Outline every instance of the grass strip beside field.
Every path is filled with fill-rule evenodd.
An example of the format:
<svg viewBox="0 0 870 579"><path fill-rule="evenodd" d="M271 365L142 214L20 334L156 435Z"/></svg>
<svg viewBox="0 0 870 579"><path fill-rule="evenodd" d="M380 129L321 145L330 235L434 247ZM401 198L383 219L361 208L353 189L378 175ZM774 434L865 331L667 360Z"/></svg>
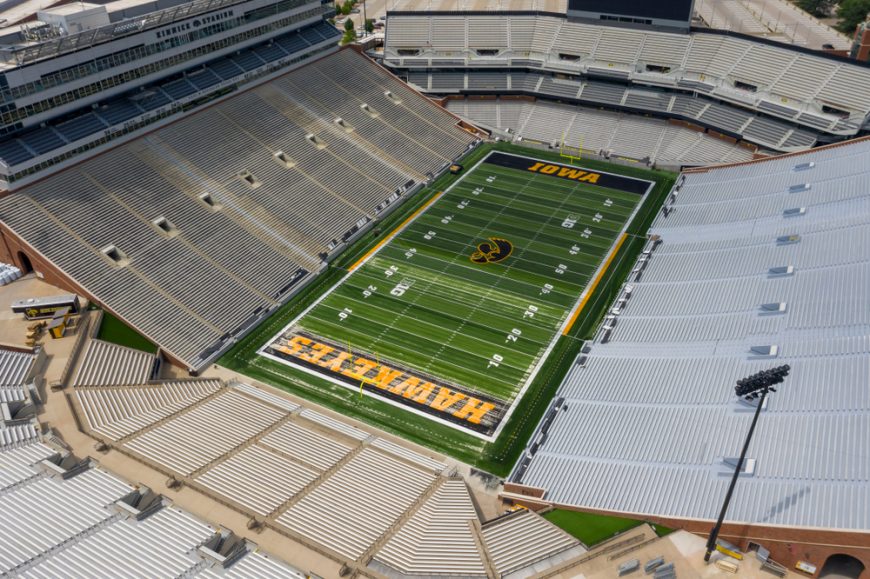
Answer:
<svg viewBox="0 0 870 579"><path fill-rule="evenodd" d="M555 509L543 514L543 517L569 534L578 539L590 548L617 535L644 524L647 521L619 517L559 509ZM659 538L670 534L674 530L663 526L651 524Z"/></svg>
<svg viewBox="0 0 870 579"><path fill-rule="evenodd" d="M586 513L573 511L556 509L545 513L543 517L566 532L579 540L588 547L592 547L619 534L641 525L642 521L624 518Z"/></svg>
<svg viewBox="0 0 870 579"><path fill-rule="evenodd" d="M145 338L108 311L103 311L103 315L101 325L97 337L98 339L153 354L157 352L157 347Z"/></svg>

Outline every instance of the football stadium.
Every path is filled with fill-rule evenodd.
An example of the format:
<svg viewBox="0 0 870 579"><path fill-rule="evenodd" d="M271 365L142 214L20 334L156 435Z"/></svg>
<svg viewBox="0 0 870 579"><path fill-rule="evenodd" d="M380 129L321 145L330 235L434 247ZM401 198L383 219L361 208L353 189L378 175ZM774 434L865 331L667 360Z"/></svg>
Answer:
<svg viewBox="0 0 870 579"><path fill-rule="evenodd" d="M847 36L831 26L838 12L816 17L789 0L690 0L658 3L629 0L359 0L115 0L102 3L25 0L0 4L0 574L11 577L565 578L870 577L870 190L870 15Z"/></svg>
<svg viewBox="0 0 870 579"><path fill-rule="evenodd" d="M435 196L384 244L351 266L349 275L288 326L263 354L348 379L349 384L384 391L428 411L452 418L466 429L494 437L561 334L567 334L576 318L572 315L600 264L622 244L626 223L654 183L493 152L444 192Z"/></svg>

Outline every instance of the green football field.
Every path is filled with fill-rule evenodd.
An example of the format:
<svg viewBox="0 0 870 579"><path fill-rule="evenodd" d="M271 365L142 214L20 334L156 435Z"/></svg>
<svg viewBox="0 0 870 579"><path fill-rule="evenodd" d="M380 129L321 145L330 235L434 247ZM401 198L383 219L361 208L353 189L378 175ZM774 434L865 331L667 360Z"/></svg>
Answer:
<svg viewBox="0 0 870 579"><path fill-rule="evenodd" d="M493 403L496 417L478 430L490 435L568 322L586 287L604 261L644 196L618 188L621 178L612 176L607 186L532 172L523 167L535 166L535 159L501 157L498 165L491 156L474 167L415 218L402 225L396 234L352 267L350 273L279 334L265 347L265 353L291 364L315 367L318 371L341 350L361 359L376 361L367 373L359 369L356 374L339 359L330 378L352 387L369 386L381 366L402 369L408 378ZM300 361L273 349L294 336L303 336L307 343L323 344L319 353L309 350ZM634 189L647 187L651 183L634 181Z"/></svg>

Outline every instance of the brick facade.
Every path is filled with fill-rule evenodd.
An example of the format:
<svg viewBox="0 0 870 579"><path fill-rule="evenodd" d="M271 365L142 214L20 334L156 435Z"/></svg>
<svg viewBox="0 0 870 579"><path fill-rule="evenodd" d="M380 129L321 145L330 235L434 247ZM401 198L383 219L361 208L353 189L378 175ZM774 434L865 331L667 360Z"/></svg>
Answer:
<svg viewBox="0 0 870 579"><path fill-rule="evenodd" d="M815 565L820 572L829 556L841 554L853 556L866 566L859 579L870 579L870 533L853 532L728 523L727 518L718 536L737 546L746 553L750 550L750 543L758 544L769 550L771 559L793 570L797 561L805 561ZM677 530L685 530L706 538L713 527L713 522L648 516L642 517L645 521ZM520 485L509 483L504 486L507 494L503 498L537 511L545 507L544 501L536 500L540 489L529 487L529 493ZM589 513L638 519L637 514L600 511L555 504L557 508ZM522 495L528 495L528 500Z"/></svg>

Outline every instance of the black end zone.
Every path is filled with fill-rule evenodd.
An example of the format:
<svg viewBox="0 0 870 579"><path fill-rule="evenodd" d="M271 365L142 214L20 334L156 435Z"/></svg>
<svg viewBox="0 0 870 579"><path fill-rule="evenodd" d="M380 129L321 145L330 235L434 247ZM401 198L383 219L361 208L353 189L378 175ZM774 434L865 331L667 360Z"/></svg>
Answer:
<svg viewBox="0 0 870 579"><path fill-rule="evenodd" d="M497 152L493 152L483 162L510 168L583 183L592 186L597 186L639 195L644 195L654 183L645 180L551 162L516 156Z"/></svg>

